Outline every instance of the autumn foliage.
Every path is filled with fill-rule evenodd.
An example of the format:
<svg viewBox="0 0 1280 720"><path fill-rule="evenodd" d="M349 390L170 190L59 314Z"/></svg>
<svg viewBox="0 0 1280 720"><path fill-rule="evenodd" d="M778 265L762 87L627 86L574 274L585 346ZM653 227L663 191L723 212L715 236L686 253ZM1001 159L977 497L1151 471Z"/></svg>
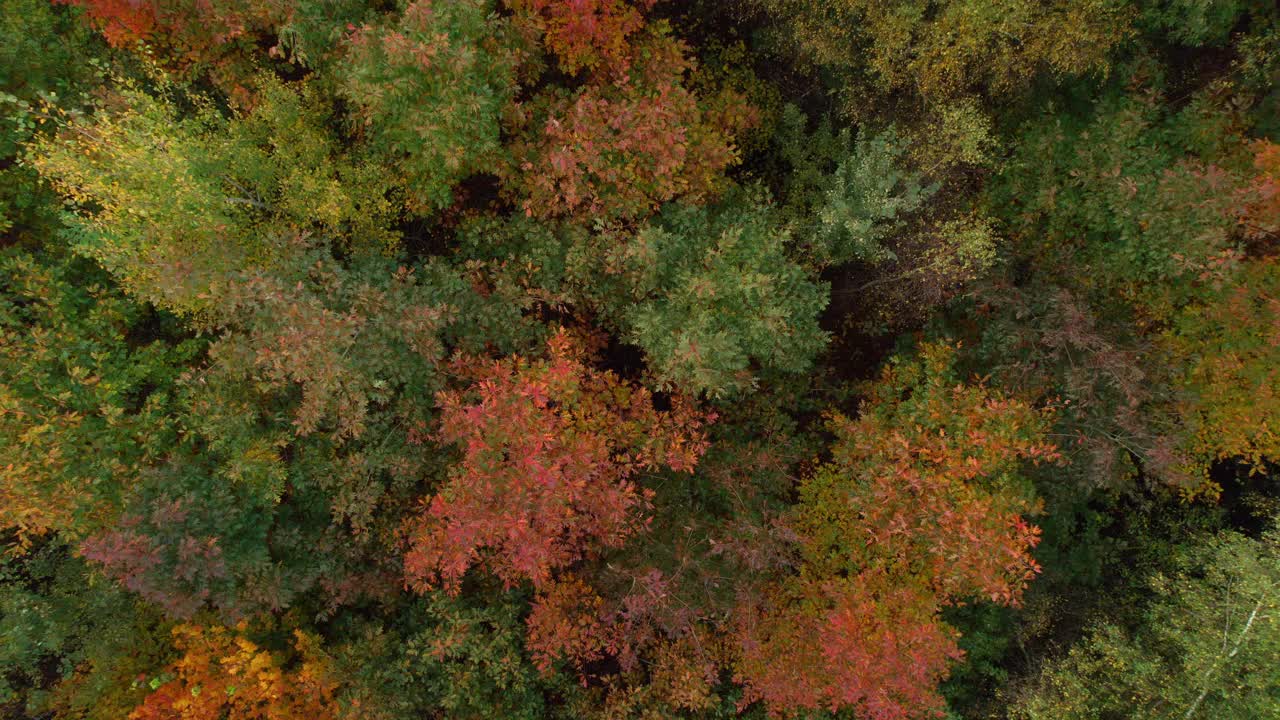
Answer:
<svg viewBox="0 0 1280 720"><path fill-rule="evenodd" d="M694 68L687 46L659 25L635 39L635 62L618 77L599 75L576 93L551 92L512 109L512 122L518 138L511 148L515 164L505 173L510 188L516 191L527 214L540 218L573 217L635 218L676 197L697 204L711 199L719 188L721 173L739 160L732 138L753 121L744 99L731 93L718 98L702 98L686 87L685 76ZM715 123L720 118L731 118L731 123Z"/></svg>
<svg viewBox="0 0 1280 720"><path fill-rule="evenodd" d="M114 45L124 45L149 38L158 24L157 7L152 3L135 0L67 0L66 4L73 4L84 8L86 14L101 31L108 41Z"/></svg>
<svg viewBox="0 0 1280 720"><path fill-rule="evenodd" d="M651 8L658 0L512 0L508 4L517 12L525 15L533 26L543 34L546 47L557 56L559 65L565 72L573 74L582 70L612 72L624 70L632 57L628 37L644 26L643 12Z"/></svg>
<svg viewBox="0 0 1280 720"><path fill-rule="evenodd" d="M1240 221L1247 235L1256 240L1265 240L1274 245L1277 234L1280 230L1280 145L1266 140L1260 140L1253 144L1254 155L1253 162L1256 174L1249 186L1241 193L1247 201L1239 211Z"/></svg>
<svg viewBox="0 0 1280 720"><path fill-rule="evenodd" d="M284 667L277 656L245 637L243 624L232 631L216 627L181 625L173 629L174 644L182 656L165 671L171 679L158 686L129 716L129 720L324 720L340 717L334 698L336 686L329 676L328 662L318 648L314 637L301 632L295 632L294 648L300 657L293 668Z"/></svg>
<svg viewBox="0 0 1280 720"><path fill-rule="evenodd" d="M210 3L197 0L58 0L65 3L83 7L90 20L99 27L108 41L115 45L123 46L140 41L153 40L172 47L190 60L204 59L216 48L255 30L263 28L274 19L280 17L287 3L270 0L233 0L229 2Z"/></svg>
<svg viewBox="0 0 1280 720"><path fill-rule="evenodd" d="M142 42L157 49L156 58L183 75L205 76L224 89L235 104L248 105L252 103L251 83L248 78L259 61L249 49L256 41L272 38L276 30L290 21L295 5L287 0L134 0L56 0L83 9L88 19L112 46L137 50ZM272 55L280 53L278 44L272 44Z"/></svg>
<svg viewBox="0 0 1280 720"><path fill-rule="evenodd" d="M1023 518L1037 507L1016 475L1019 460L1054 461L1057 452L1040 438L1044 420L1028 406L993 395L986 388L961 385L952 368L954 350L945 346L925 346L921 359L888 367L857 420L834 417L832 428L838 438L831 461L802 482L793 520L804 562L800 574L783 582L774 597L745 608L741 622L742 657L737 674L747 684L748 698L762 700L775 715L805 710L853 708L860 717L890 720L941 711L936 684L947 676L949 663L961 658L954 631L938 615L944 607L976 597L1013 606L1039 568L1029 553L1038 541L1038 530Z"/></svg>
<svg viewBox="0 0 1280 720"><path fill-rule="evenodd" d="M1185 367L1179 409L1189 434L1188 449L1202 467L1208 467L1213 461L1238 458L1259 470L1280 457L1280 270L1274 260L1251 266L1236 282L1222 288L1210 302L1187 308L1167 338L1169 352Z"/></svg>
<svg viewBox="0 0 1280 720"><path fill-rule="evenodd" d="M1280 5L1251 0L0 0L0 526L0 717L52 720L892 720L1239 719L1278 717L1275 528L1280 521Z"/></svg>
<svg viewBox="0 0 1280 720"><path fill-rule="evenodd" d="M515 357L498 361L462 358L455 362L456 371L472 380L470 390L442 393L440 441L458 446L463 456L443 488L425 502L420 516L409 524L405 574L410 585L421 590L441 584L456 592L469 567L479 564L509 584L530 580L536 588L548 584L554 572L600 547L617 546L643 527L649 492L637 482L636 474L661 467L684 473L693 470L706 445L701 428L710 418L681 398L673 398L670 410L658 411L651 392L622 381L610 372L591 369L583 351L568 333L562 330L549 341L546 361Z"/></svg>

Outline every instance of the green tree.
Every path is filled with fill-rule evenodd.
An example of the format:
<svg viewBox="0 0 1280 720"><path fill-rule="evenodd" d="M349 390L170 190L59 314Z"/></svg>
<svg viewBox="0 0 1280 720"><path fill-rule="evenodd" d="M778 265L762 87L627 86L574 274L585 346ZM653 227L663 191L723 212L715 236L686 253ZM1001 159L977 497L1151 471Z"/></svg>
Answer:
<svg viewBox="0 0 1280 720"><path fill-rule="evenodd" d="M823 348L827 337L816 322L826 302L826 289L787 257L788 233L777 225L764 199L744 192L721 205L704 209L673 205L637 234L633 241L615 251L630 274L626 281L633 304L621 311L621 322L628 338L645 351L651 368L662 382L715 397L740 392L755 385L755 367L763 371L805 372Z"/></svg>
<svg viewBox="0 0 1280 720"><path fill-rule="evenodd" d="M117 720L126 715L147 690L136 679L159 668L168 658L169 652L165 638L168 625L157 611L113 584L103 583L69 546L55 541L43 541L19 557L8 557L0 567L0 709L16 717L52 716L80 720Z"/></svg>
<svg viewBox="0 0 1280 720"><path fill-rule="evenodd" d="M524 605L518 593L497 591L485 595L483 600L452 596L440 590L408 604L389 620L353 624L348 639L336 651L338 663L352 683L347 697L366 717L407 720L442 711L455 718L480 720L484 718L501 717L535 720L551 716L544 695L548 690L572 694L573 685L539 673L524 650L525 627L520 616Z"/></svg>
<svg viewBox="0 0 1280 720"><path fill-rule="evenodd" d="M1042 72L1065 76L1107 71L1111 52L1131 34L1132 11L1112 0L1058 0L1046 3L1023 0L1004 0L994 3L975 0L901 0L893 2L873 2L865 0L753 0L774 20L783 44L805 60L835 74L843 106L852 116L865 117L872 108L864 104L866 98L905 92L921 98L927 105L939 104L974 90L999 95L1016 93Z"/></svg>
<svg viewBox="0 0 1280 720"><path fill-rule="evenodd" d="M85 259L42 262L25 252L7 251L0 259L0 422L0 450L7 459L0 469L0 524L18 532L19 540L56 531L67 542L116 523L127 494L137 481L138 468L163 458L178 438L176 385L184 366L200 352L203 342L183 339L173 319L154 313L122 296L105 273Z"/></svg>
<svg viewBox="0 0 1280 720"><path fill-rule="evenodd" d="M361 28L352 35L348 56L338 67L341 94L357 107L355 128L381 161L394 165L404 182L410 209L422 213L442 208L453 202L453 185L470 175L495 170L502 156L499 138L501 113L514 92L514 54L504 41L505 25L494 13L492 0L419 0L408 5L401 16Z"/></svg>
<svg viewBox="0 0 1280 720"><path fill-rule="evenodd" d="M56 198L39 184L37 176L30 168L16 162L22 153L22 146L43 132L53 129L57 124L48 122L41 105L52 104L71 108L82 101L82 93L94 84L95 76L102 68L102 48L78 22L74 12L53 7L42 0L16 0L0 7L0 34L8 39L0 50L0 145L0 235L38 241L55 226Z"/></svg>
<svg viewBox="0 0 1280 720"><path fill-rule="evenodd" d="M298 250L314 244L379 249L393 245L397 236L388 229L394 208L387 198L388 180L378 167L342 151L325 123L325 111L319 99L305 87L291 87L265 77L260 83L261 99L252 112L227 121L206 101L195 96L196 111L180 115L175 105L126 84L90 117L70 117L58 136L40 143L31 164L73 201L78 212L68 217L74 250L99 261L135 297L215 325L230 277L249 268L271 269L297 260Z"/></svg>
<svg viewBox="0 0 1280 720"><path fill-rule="evenodd" d="M1128 717L1173 718L1261 718L1275 714L1280 687L1273 669L1280 660L1280 629L1275 611L1280 607L1280 541L1273 533L1256 540L1229 531L1215 537L1195 539L1179 555L1176 572L1152 576L1148 583L1153 598L1137 627L1129 628L1102 620L1062 658L1048 664L1042 674L1015 698L1009 716L1021 720Z"/></svg>
<svg viewBox="0 0 1280 720"><path fill-rule="evenodd" d="M811 132L807 131L808 118L793 104L784 107L775 139L778 157L786 163L782 173L785 212L812 263L820 267L858 261L873 263L891 258L890 241L906 227L906 216L919 210L938 191L938 185L927 183L920 173L903 168L905 148L892 128L876 136L861 136L855 141L848 127L836 131L826 120Z"/></svg>

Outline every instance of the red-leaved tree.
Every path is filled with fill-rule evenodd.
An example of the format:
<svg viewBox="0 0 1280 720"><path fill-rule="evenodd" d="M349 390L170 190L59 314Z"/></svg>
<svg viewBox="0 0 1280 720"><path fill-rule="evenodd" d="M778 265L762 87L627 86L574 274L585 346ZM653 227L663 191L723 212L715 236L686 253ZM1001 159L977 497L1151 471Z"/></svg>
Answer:
<svg viewBox="0 0 1280 720"><path fill-rule="evenodd" d="M546 93L510 112L515 138L510 147L515 161L503 177L509 189L521 199L525 213L535 217L633 218L647 213L675 197L698 203L714 195L723 183L723 171L739 160L732 137L756 120L742 96L727 92L713 98L702 98L684 86L684 77L694 67L686 46L659 25L638 40L631 69L618 77L599 77L571 96L561 92Z"/></svg>
<svg viewBox="0 0 1280 720"><path fill-rule="evenodd" d="M97 28L111 45L118 47L124 46L149 38L155 30L158 22L156 4L142 0L55 0L60 4L74 5L82 8L89 22Z"/></svg>
<svg viewBox="0 0 1280 720"><path fill-rule="evenodd" d="M509 0L508 5L516 12L518 17L542 33L545 46L558 57L560 69L573 75L583 69L594 71L624 69L630 60L631 48L627 38L645 25L641 12L649 10L658 0Z"/></svg>
<svg viewBox="0 0 1280 720"><path fill-rule="evenodd" d="M644 525L643 513L650 494L633 480L638 471L664 466L676 471L691 471L706 446L702 426L709 419L686 400L675 398L669 411L656 410L651 392L591 367L577 342L562 330L549 341L549 358L539 361L516 357L495 361L462 358L455 363L456 370L473 382L466 391L441 393L441 438L463 452L447 483L409 524L405 571L408 584L421 591L440 583L455 591L467 569L479 563L509 585L528 580L538 588L548 584L554 571L571 563L596 546L617 546Z"/></svg>

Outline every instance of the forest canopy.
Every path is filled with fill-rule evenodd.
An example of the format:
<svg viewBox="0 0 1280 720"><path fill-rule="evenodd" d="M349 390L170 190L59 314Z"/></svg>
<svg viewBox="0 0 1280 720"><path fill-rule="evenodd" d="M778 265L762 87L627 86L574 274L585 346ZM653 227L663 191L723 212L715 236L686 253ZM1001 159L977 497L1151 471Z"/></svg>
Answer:
<svg viewBox="0 0 1280 720"><path fill-rule="evenodd" d="M1280 717L1280 9L1259 0L7 0L0 2L0 577L0 720L659 720L1011 720Z"/></svg>

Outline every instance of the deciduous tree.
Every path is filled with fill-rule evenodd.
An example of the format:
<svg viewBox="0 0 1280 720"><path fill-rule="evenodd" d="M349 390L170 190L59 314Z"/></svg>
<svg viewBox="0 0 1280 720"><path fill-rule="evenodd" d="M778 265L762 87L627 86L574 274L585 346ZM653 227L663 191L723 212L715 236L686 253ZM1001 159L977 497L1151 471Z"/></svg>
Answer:
<svg viewBox="0 0 1280 720"><path fill-rule="evenodd" d="M526 214L542 218L569 216L578 218L631 219L648 214L662 203L679 197L687 202L703 202L714 197L724 185L723 172L739 160L732 139L740 127L715 121L726 118L752 119L750 114L730 110L745 103L742 97L731 92L714 98L701 98L687 88L686 76L693 66L688 46L673 37L665 24L654 24L636 40L635 61L621 77L599 76L574 93L557 90L542 93L527 104L516 104L511 113L513 164L502 173L507 190L518 198Z"/></svg>
<svg viewBox="0 0 1280 720"><path fill-rule="evenodd" d="M517 357L496 361L459 358L456 369L474 383L469 391L442 393L441 441L459 446L463 457L443 489L424 503L423 511L409 524L405 572L410 585L422 591L440 583L456 592L466 571L478 563L510 585L527 580L539 588L547 584L558 570L600 547L617 546L643 526L649 491L637 483L638 472L662 466L685 472L692 470L705 447L701 426L708 420L689 401L676 397L669 411L655 410L652 393L592 367L575 340L563 330L549 341L547 360L535 361Z"/></svg>
<svg viewBox="0 0 1280 720"><path fill-rule="evenodd" d="M803 562L800 571L755 604L744 605L740 614L742 657L736 670L750 700L762 700L775 715L809 710L851 708L861 717L880 719L912 717L941 709L936 686L960 654L953 631L939 617L944 606L974 598L1015 605L1038 568L1030 554L1039 534L1024 518L1037 507L1017 469L1020 460L1055 460L1057 451L1043 440L1044 420L1035 410L978 386L964 386L954 373L952 347L924 346L919 359L894 361L882 375L856 421L835 416L833 458L802 483L793 521Z"/></svg>
<svg viewBox="0 0 1280 720"><path fill-rule="evenodd" d="M584 70L608 74L626 70L632 58L632 45L628 38L644 27L643 13L654 6L658 0L509 0L508 4L524 22L528 23L541 33L546 47L557 56L559 66L565 73L576 74Z"/></svg>
<svg viewBox="0 0 1280 720"><path fill-rule="evenodd" d="M348 57L341 67L341 92L357 107L356 128L382 160L393 164L405 181L410 208L424 214L451 204L454 185L469 175L495 170L500 157L499 122L501 111L514 92L514 54L503 42L504 23L495 17L492 0L418 0L409 4L400 17L375 25L367 25L352 32Z"/></svg>
<svg viewBox="0 0 1280 720"><path fill-rule="evenodd" d="M232 631L216 626L182 625L173 629L174 643L182 655L163 675L171 678L157 687L128 717L133 720L327 720L341 716L335 697L337 686L329 671L330 662L319 646L319 638L295 630L294 650L299 655L294 668L286 667L279 657L247 638L243 624Z"/></svg>

